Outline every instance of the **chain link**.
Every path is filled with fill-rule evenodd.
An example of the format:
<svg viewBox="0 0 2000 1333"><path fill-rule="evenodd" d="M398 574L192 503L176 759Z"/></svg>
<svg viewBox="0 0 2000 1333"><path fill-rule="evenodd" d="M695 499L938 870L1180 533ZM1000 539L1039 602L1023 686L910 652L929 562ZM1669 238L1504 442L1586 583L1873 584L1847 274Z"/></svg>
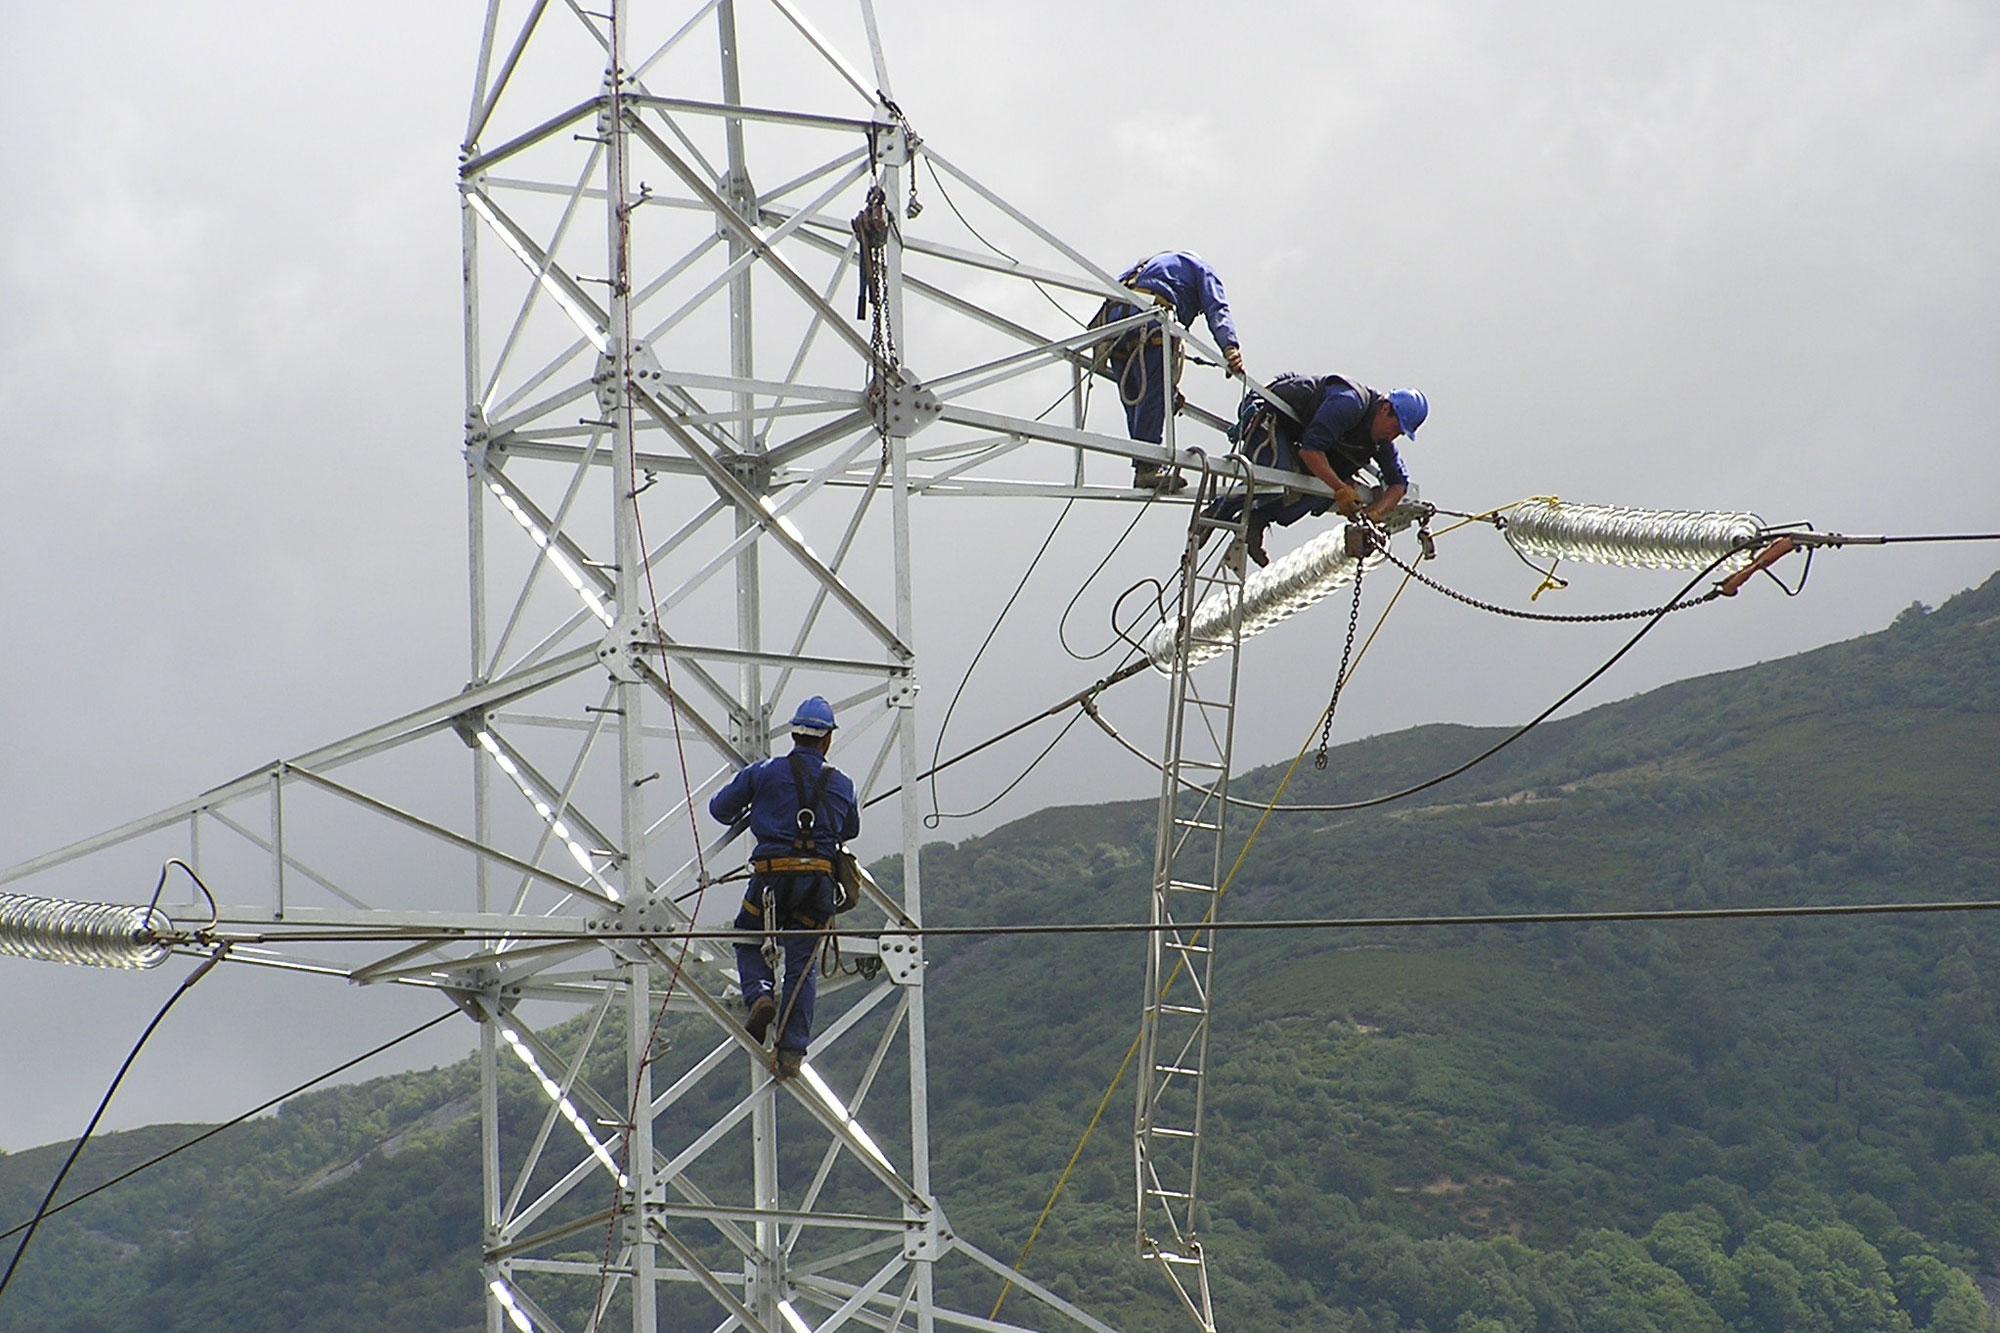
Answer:
<svg viewBox="0 0 2000 1333"><path fill-rule="evenodd" d="M1314 762L1315 769L1324 770L1327 766L1331 732L1339 699L1346 683L1352 651L1357 631L1365 564L1357 563L1349 621L1339 669L1326 712L1318 750Z"/></svg>
<svg viewBox="0 0 2000 1333"><path fill-rule="evenodd" d="M889 425L890 383L898 368L898 354L887 316L888 278L885 252L892 224L885 194L879 183L871 185L864 208L850 222L856 240L862 284L857 318L871 314L871 382L868 392L876 425L886 444Z"/></svg>
<svg viewBox="0 0 2000 1333"><path fill-rule="evenodd" d="M1384 547L1380 549L1384 557L1407 575L1449 598L1490 613L1530 621L1560 623L1604 623L1641 619L1705 604L1722 595L1721 587L1715 587L1698 597L1657 607L1616 612L1571 614L1534 612L1502 606L1475 598L1446 586L1421 573L1415 566L1406 564Z"/></svg>

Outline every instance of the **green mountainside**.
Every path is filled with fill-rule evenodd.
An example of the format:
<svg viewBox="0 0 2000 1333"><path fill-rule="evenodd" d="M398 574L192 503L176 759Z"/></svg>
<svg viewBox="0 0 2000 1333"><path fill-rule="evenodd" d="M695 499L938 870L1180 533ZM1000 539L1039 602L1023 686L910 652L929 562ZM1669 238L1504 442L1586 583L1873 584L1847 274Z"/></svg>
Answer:
<svg viewBox="0 0 2000 1333"><path fill-rule="evenodd" d="M1976 1283L2000 1260L2000 1022L1995 1006L2000 924L1984 913L1825 919L1231 933L1220 938L1204 1191L1218 1313L1225 1329L1581 1333L1800 1330L1971 1333L2000 1327ZM1784 660L1680 683L1542 727L1491 761L1407 804L1354 814L1276 814L1259 835L1224 903L1228 920L2000 898L2000 576L1934 610L1914 606L1885 631ZM306 1095L49 1221L0 1305L0 1330L480 1328L474 1068L469 1063ZM1134 1037L1143 944L1134 936L940 938L929 949L934 1171L956 1230L1003 1259L1017 1254ZM1130 920L1144 916L1154 809L1151 801L1047 810L979 838L925 849L926 902L937 925ZM1133 1258L1129 1085L1119 1087L1023 1269L1123 1329L1185 1329L1159 1278ZM1324 773L1302 765L1284 800L1324 804L1388 791L1461 763L1504 731L1432 725L1339 747ZM196 1131L160 1125L92 1142L71 1180L81 1190ZM25 1221L67 1147L0 1156L0 1219ZM988 1278L949 1269L939 1294L982 1313L999 1292ZM503 1087L525 1136L537 1098L522 1074ZM1246 774L1233 790L1261 803L1284 773ZM1039 1319L1014 1297L1002 1316ZM684 1327L712 1327L705 1301Z"/></svg>

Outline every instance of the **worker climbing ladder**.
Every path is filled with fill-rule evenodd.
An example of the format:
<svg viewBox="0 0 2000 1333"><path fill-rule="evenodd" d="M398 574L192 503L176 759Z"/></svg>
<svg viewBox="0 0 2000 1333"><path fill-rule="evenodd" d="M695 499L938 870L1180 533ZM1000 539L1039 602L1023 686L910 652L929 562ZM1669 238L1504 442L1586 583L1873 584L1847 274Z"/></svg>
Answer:
<svg viewBox="0 0 2000 1333"><path fill-rule="evenodd" d="M1206 928L1215 918L1223 885L1227 800L1236 712L1249 496L1231 519L1209 517L1210 503L1236 479L1206 465L1196 494L1175 609L1173 654L1164 664L1170 684L1156 842L1141 1030L1134 1140L1139 1254L1159 1264L1203 1330L1214 1330L1213 1310L1197 1219L1206 1067L1212 1010L1213 936ZM1227 606L1227 616L1196 616L1197 608ZM1227 538L1204 559L1204 546L1217 534Z"/></svg>

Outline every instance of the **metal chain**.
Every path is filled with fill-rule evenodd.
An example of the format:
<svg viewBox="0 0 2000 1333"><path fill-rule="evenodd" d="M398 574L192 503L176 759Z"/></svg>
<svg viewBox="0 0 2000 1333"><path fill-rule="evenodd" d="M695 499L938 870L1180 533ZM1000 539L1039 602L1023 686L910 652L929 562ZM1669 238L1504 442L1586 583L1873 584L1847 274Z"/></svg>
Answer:
<svg viewBox="0 0 2000 1333"><path fill-rule="evenodd" d="M1542 613L1501 606L1478 599L1448 587L1423 574L1416 568L1403 562L1383 546L1381 555L1411 577L1447 597L1478 609L1499 615L1531 621L1561 623L1602 623L1640 619L1702 605L1723 595L1719 586L1695 598L1658 607L1607 613Z"/></svg>
<svg viewBox="0 0 2000 1333"><path fill-rule="evenodd" d="M872 382L868 390L876 424L886 443L889 424L890 379L897 369L897 354L887 317L888 279L884 253L892 226L885 193L879 183L871 184L864 207L850 222L856 239L861 281L857 318L872 314L871 329Z"/></svg>
<svg viewBox="0 0 2000 1333"><path fill-rule="evenodd" d="M1340 666L1325 715L1321 738L1314 763L1316 770L1324 770L1327 766L1331 731L1339 699L1347 679L1350 660L1357 630L1365 565L1357 563L1349 621Z"/></svg>

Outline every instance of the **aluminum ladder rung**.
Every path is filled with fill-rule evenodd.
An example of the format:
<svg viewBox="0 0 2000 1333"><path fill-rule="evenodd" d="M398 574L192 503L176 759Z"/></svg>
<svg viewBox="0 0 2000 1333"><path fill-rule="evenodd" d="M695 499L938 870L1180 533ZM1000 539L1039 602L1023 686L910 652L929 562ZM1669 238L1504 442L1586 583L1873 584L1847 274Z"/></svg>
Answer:
<svg viewBox="0 0 2000 1333"><path fill-rule="evenodd" d="M1200 1245L1182 1231L1196 1205L1204 1069L1179 1063L1190 1057L1202 1063L1213 1012L1208 989L1216 942L1207 931L1219 902L1227 802L1238 701L1235 668L1242 645L1240 614L1249 571L1243 544L1253 520L1254 487L1234 486L1245 501L1233 521L1210 518L1201 510L1228 490L1218 476L1204 475L1190 520L1188 554L1178 578L1179 613L1174 647L1151 894L1152 919L1165 950L1150 950L1141 1035L1146 1044L1135 1122L1141 1255L1172 1267L1168 1278L1202 1330L1215 1329ZM1167 1002L1167 951L1190 972L1187 1003ZM1221 623L1197 632L1192 621L1198 601L1211 599L1231 612ZM1195 560L1199 542L1219 531L1229 531L1233 544ZM1229 674L1197 676L1189 657L1218 657ZM1165 1245L1147 1233L1153 1210L1161 1210L1173 1233ZM1154 1123L1164 1104L1172 1108L1173 1125ZM1191 1267L1200 1275L1197 1287L1182 1270ZM1187 1188L1168 1188L1161 1175Z"/></svg>

